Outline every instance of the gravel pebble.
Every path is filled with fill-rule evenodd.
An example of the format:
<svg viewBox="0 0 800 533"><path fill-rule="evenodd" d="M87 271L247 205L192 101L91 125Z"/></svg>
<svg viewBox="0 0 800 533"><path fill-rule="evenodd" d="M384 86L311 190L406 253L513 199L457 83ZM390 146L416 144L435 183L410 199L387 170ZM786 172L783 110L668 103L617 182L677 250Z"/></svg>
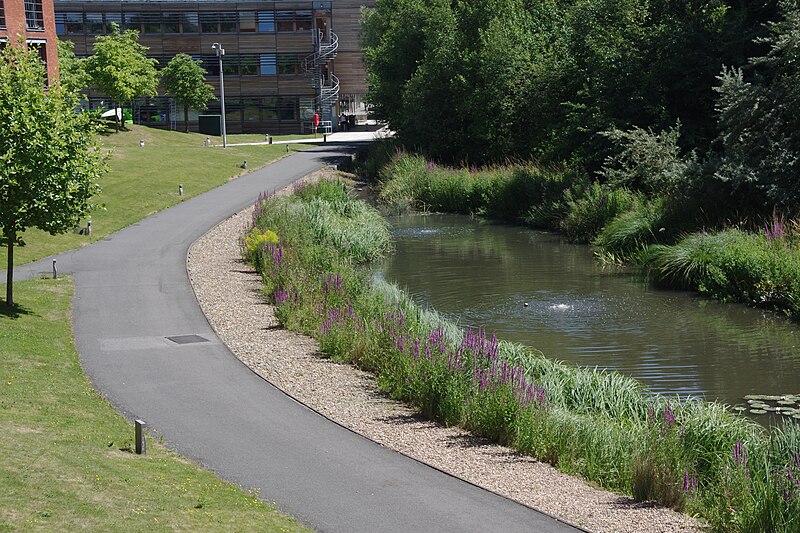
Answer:
<svg viewBox="0 0 800 533"><path fill-rule="evenodd" d="M390 399L378 389L373 375L323 357L315 340L280 328L274 315L274 309L261 294L261 277L241 257L241 239L250 223L252 208L236 214L214 228L191 246L187 259L187 270L201 308L219 337L239 359L272 384L332 420L374 441L470 482L593 532L700 532L702 524L689 516L651 504L636 503L630 498L596 488L584 480L564 474L550 466L457 428L449 428L422 418L407 405ZM317 173L306 179L317 180L322 173Z"/></svg>

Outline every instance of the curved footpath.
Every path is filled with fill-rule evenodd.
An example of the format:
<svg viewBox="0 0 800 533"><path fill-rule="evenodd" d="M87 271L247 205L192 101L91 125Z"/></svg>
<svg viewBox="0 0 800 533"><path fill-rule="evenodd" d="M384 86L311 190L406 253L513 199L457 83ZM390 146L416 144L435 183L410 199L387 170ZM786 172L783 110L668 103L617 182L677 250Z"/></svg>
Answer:
<svg viewBox="0 0 800 533"><path fill-rule="evenodd" d="M447 475L372 442L333 423L274 388L236 359L216 336L200 310L187 277L185 260L189 246L219 221L251 204L261 191L279 189L325 165L334 164L354 146L327 144L293 155L148 218L90 246L57 256L59 273L73 275L76 283L73 318L75 341L85 371L94 385L128 417L141 419L172 448L235 483L260 490L263 498L276 502L279 508L318 530L351 532L386 531L506 531L567 532L576 530L541 513ZM52 257L15 269L16 280L51 273Z"/></svg>

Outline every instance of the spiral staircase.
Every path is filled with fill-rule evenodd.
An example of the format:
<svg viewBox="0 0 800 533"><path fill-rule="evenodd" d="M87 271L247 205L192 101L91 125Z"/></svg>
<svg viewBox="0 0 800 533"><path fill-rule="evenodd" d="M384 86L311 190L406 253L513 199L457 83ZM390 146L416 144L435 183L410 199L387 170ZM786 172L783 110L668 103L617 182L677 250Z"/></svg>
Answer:
<svg viewBox="0 0 800 533"><path fill-rule="evenodd" d="M309 77L316 93L315 102L315 107L320 116L320 121L328 121L335 127L337 123L335 115L339 92L339 79L333 74L330 63L335 58L338 48L338 36L330 30L327 41L321 33L315 40L315 52L306 57L303 61L303 68L305 75Z"/></svg>

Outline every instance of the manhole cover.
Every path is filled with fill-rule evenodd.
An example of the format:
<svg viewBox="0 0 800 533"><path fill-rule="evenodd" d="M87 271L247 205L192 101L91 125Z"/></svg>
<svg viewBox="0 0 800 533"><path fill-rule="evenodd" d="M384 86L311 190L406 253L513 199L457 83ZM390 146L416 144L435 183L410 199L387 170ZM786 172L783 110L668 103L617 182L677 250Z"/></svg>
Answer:
<svg viewBox="0 0 800 533"><path fill-rule="evenodd" d="M193 335L187 335L171 336L165 337L169 340L177 344L185 344L200 343L209 342L209 340L201 336L192 334Z"/></svg>

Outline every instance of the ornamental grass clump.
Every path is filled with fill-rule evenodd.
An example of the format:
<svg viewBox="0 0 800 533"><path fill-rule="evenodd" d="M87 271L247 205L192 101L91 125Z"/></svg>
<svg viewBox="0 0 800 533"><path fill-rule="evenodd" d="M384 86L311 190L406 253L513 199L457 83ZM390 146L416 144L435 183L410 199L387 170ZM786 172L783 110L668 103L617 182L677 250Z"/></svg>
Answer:
<svg viewBox="0 0 800 533"><path fill-rule="evenodd" d="M379 387L392 397L411 403L424 415L448 425L457 425L560 467L561 471L580 475L607 488L702 515L716 531L797 531L800 465L795 459L800 448L800 428L788 424L770 439L756 423L728 411L723 405L695 400L668 399L652 395L638 382L614 372L578 367L554 361L529 348L501 341L481 328L460 328L433 311L420 308L395 286L371 276L368 263L390 250L389 229L375 210L352 198L340 182L324 182L299 189L294 196L261 199L256 216L256 231L270 230L281 237L278 243L266 242L251 258L263 276L265 293L276 305L276 316L282 325L317 338L323 353L337 360L352 363L375 373Z"/></svg>

